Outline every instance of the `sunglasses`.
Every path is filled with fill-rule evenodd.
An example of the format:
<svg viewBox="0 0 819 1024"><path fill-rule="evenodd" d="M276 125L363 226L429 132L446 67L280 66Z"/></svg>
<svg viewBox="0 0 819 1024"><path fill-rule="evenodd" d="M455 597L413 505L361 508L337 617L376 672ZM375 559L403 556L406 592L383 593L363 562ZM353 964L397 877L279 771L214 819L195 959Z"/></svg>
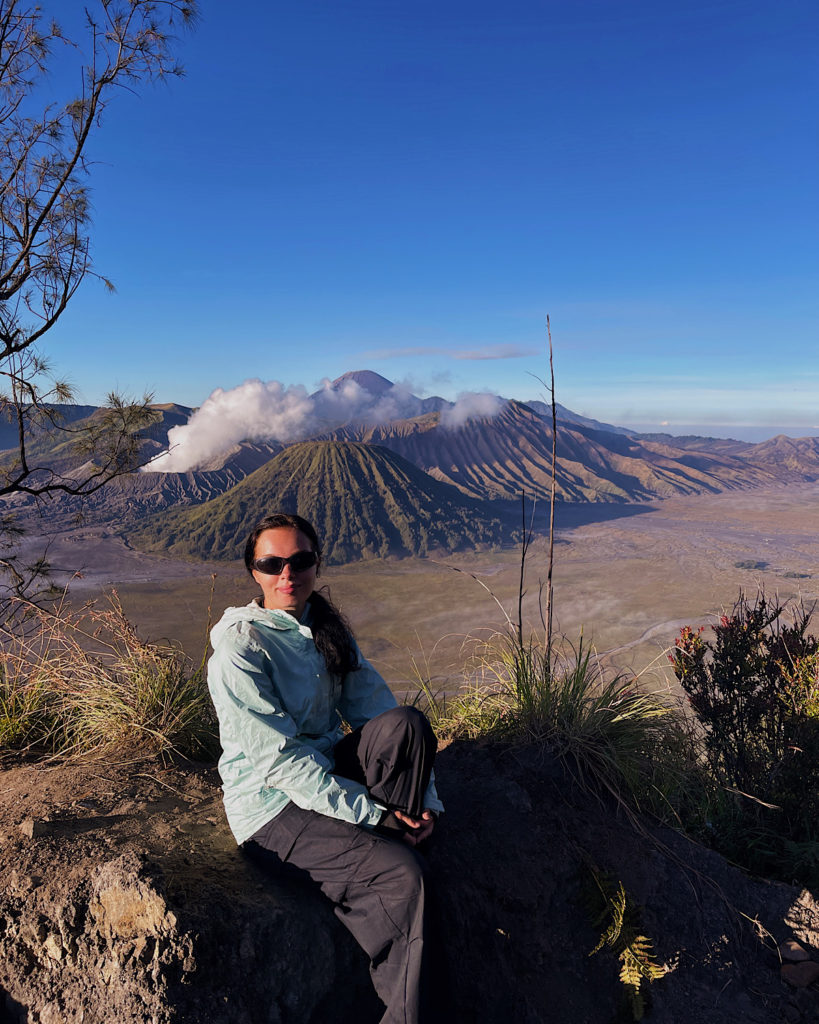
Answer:
<svg viewBox="0 0 819 1024"><path fill-rule="evenodd" d="M300 551L287 558L275 556L268 556L253 560L252 566L256 570L266 575L279 575L283 572L285 565L289 565L293 573L304 572L317 564L318 556L314 551Z"/></svg>

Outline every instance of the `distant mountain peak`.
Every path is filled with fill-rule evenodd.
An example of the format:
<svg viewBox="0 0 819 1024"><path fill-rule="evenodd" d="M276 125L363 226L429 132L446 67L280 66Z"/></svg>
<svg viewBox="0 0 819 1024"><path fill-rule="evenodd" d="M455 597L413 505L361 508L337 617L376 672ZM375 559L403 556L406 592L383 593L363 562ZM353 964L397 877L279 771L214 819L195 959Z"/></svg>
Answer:
<svg viewBox="0 0 819 1024"><path fill-rule="evenodd" d="M359 370L346 372L332 382L331 387L335 390L339 390L345 382L352 380L366 391L373 395L381 395L393 388L394 384L382 375L370 370Z"/></svg>

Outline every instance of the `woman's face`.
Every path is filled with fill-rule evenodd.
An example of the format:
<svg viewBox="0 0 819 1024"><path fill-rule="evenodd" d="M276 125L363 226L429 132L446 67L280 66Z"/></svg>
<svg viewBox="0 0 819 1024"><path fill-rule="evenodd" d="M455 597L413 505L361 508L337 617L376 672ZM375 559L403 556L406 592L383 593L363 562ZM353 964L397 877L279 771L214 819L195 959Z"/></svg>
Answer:
<svg viewBox="0 0 819 1024"><path fill-rule="evenodd" d="M317 571L317 565L301 572L294 572L290 565L285 565L279 575L264 574L254 569L251 574L262 589L264 607L273 610L283 610L297 618L301 617L307 601L314 589ZM259 559L269 556L287 558L299 552L312 552L313 548L309 539L301 531L291 527L280 527L262 531L256 543L254 558Z"/></svg>

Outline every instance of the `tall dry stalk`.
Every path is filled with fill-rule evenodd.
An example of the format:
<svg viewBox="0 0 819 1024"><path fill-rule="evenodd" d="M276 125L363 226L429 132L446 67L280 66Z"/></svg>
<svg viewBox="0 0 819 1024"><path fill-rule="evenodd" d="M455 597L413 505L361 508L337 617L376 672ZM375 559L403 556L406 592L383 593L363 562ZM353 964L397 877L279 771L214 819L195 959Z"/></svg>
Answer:
<svg viewBox="0 0 819 1024"><path fill-rule="evenodd" d="M521 490L521 522L522 530L521 551L518 596L518 612L516 626L518 647L523 648L524 644L523 613L523 602L525 595L525 574L526 560L533 533L533 520L527 529L526 523L525 500L525 491ZM532 520L534 517L534 504L533 506Z"/></svg>
<svg viewBox="0 0 819 1024"><path fill-rule="evenodd" d="M551 401L553 434L552 446L549 534L549 548L547 572L545 614L544 619L547 661L551 662L553 631L553 575L554 553L554 526L556 491L556 408L554 378L553 346L548 313L546 318L549 354L550 382L549 388Z"/></svg>

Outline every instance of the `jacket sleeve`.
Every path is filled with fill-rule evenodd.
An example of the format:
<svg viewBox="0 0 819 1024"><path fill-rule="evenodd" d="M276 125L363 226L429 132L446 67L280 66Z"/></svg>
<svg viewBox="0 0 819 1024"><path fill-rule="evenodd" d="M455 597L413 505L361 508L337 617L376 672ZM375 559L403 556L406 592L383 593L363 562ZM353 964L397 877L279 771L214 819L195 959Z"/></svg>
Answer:
<svg viewBox="0 0 819 1024"><path fill-rule="evenodd" d="M385 809L370 797L365 787L347 779L343 786L330 770L332 764L321 752L299 739L296 724L277 698L269 671L269 662L263 650L248 637L243 635L232 642L220 644L209 664L209 682L221 727L230 733L263 785L280 790L300 807L356 824L376 825Z"/></svg>
<svg viewBox="0 0 819 1024"><path fill-rule="evenodd" d="M352 728L356 728L385 711L397 706L397 700L382 677L358 650L359 669L348 674L345 680L339 707L339 711ZM424 806L438 814L444 812L444 807L437 794L433 772L424 797Z"/></svg>

